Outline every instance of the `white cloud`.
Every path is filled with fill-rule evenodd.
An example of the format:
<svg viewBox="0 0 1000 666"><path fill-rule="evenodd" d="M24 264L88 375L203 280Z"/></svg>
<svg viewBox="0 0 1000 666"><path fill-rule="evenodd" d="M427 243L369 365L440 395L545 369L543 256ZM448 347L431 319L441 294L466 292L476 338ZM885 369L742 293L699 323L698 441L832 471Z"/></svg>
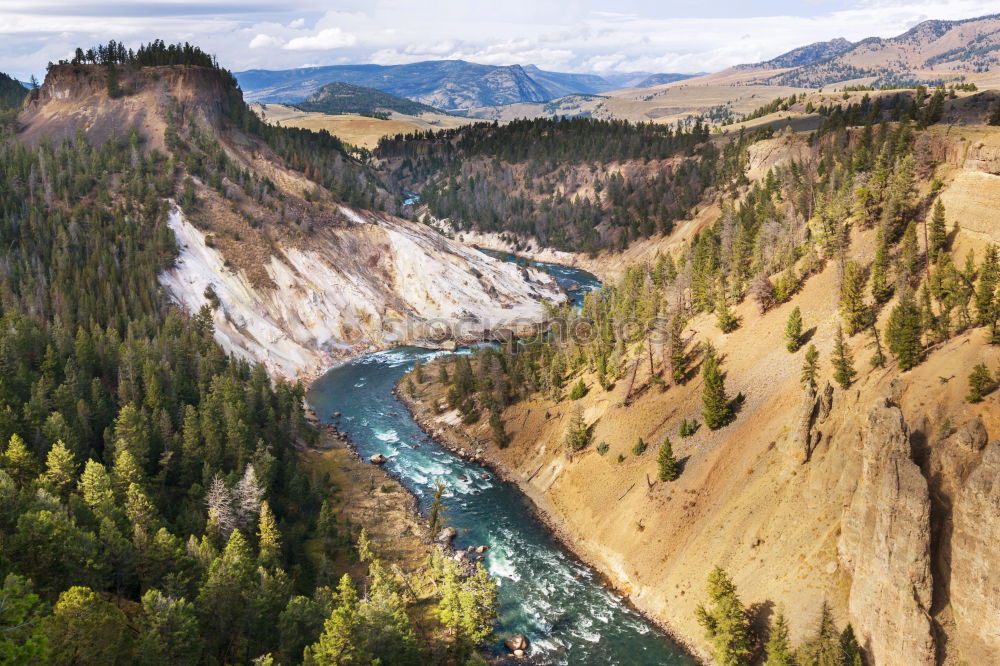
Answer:
<svg viewBox="0 0 1000 666"><path fill-rule="evenodd" d="M346 33L339 28L328 28L320 31L314 35L292 38L283 48L287 50L326 50L342 48L352 46L358 41L354 34Z"/></svg>
<svg viewBox="0 0 1000 666"><path fill-rule="evenodd" d="M398 63L453 57L491 64L535 64L549 70L603 72L616 71L701 72L766 59L806 43L840 37L856 40L870 36L891 37L927 18L960 19L996 12L996 0L772 0L765 5L744 0L707 0L667 3L660 0L620 0L610 7L605 0L571 0L565 3L546 3L535 0L507 0L500 11L495 0L338 0L336 4L325 0L213 0L209 7L187 0L106 0L95 5L68 0L0 0L0 69L25 80L32 73L41 76L47 61L66 57L75 48L121 38L130 48L154 38L192 42L217 55L222 65L235 71L254 68L283 69L313 64Z"/></svg>
<svg viewBox="0 0 1000 666"><path fill-rule="evenodd" d="M274 48L282 45L284 40L270 35L259 33L251 40L248 46L252 49L263 48Z"/></svg>

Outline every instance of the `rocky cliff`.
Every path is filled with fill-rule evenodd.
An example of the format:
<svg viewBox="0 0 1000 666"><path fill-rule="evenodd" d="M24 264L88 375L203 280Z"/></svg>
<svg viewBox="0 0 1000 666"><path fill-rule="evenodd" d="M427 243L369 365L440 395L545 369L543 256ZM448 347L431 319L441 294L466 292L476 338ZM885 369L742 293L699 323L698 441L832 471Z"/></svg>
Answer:
<svg viewBox="0 0 1000 666"><path fill-rule="evenodd" d="M911 458L909 434L900 409L887 404L874 407L861 436L862 472L849 506L842 517L839 550L841 562L852 577L849 595L849 613L861 644L876 664L933 664L935 656L929 611L932 599L932 581L930 571L930 504L927 481Z"/></svg>
<svg viewBox="0 0 1000 666"><path fill-rule="evenodd" d="M430 346L478 340L505 329L522 330L543 318L543 302L561 302L566 298L550 276L493 259L470 248L451 242L424 225L344 208L349 225L317 231L306 247L277 242L262 267L269 281L261 285L233 265L179 209L171 213L169 223L179 241L180 255L174 268L160 277L173 299L193 313L208 304L212 309L218 341L229 351L263 363L275 375L290 378L312 378L335 363L368 352L403 344Z"/></svg>
<svg viewBox="0 0 1000 666"><path fill-rule="evenodd" d="M336 143L310 144L300 136L267 134L250 114L228 71L196 66L117 67L114 93L107 67L94 65L60 65L52 67L43 86L30 94L19 117L18 137L25 142L75 137L78 132L93 142L120 141L125 149L172 153L177 165L178 200L167 221L177 240L179 255L160 280L174 301L193 313L206 305L211 309L218 340L229 352L262 362L275 377L310 379L339 361L400 344L442 345L481 339L508 329L524 329L544 318L544 302L564 302L566 296L549 275L496 260L444 237L426 225L347 205L317 182L320 163L333 175L325 180L379 205L389 200L368 171ZM282 156L296 158L286 143L300 140L301 150L330 152L293 170ZM134 131L137 141L127 145L124 138Z"/></svg>

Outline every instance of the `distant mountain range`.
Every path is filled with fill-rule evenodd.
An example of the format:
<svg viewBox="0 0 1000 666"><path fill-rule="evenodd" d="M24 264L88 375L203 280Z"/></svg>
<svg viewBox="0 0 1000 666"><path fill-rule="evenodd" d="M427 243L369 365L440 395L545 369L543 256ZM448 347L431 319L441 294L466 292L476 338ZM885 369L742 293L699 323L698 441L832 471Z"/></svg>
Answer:
<svg viewBox="0 0 1000 666"><path fill-rule="evenodd" d="M419 115L425 113L440 113L433 107L372 88L334 81L322 87L306 100L293 105L303 111L333 114L355 113L378 114L396 112L408 115Z"/></svg>
<svg viewBox="0 0 1000 666"><path fill-rule="evenodd" d="M812 44L795 49L765 62L741 65L696 79L693 84L729 83L742 85L757 84L815 88L839 84L884 86L969 80L984 86L1000 85L1000 13L976 18L952 21L932 20L922 22L899 36L888 38L871 37L854 43L842 38Z"/></svg>
<svg viewBox="0 0 1000 666"><path fill-rule="evenodd" d="M283 103L298 103L304 101L326 84L338 82L375 89L447 111L526 102L542 102L572 94L596 94L622 87L642 85L644 81L657 81L646 86L664 82L652 77L669 77L672 81L688 77L682 74L628 73L625 80L615 76L605 77L589 74L550 72L531 65L493 66L454 60L441 60L399 65L345 65L303 68L290 70L252 70L235 73L248 101Z"/></svg>

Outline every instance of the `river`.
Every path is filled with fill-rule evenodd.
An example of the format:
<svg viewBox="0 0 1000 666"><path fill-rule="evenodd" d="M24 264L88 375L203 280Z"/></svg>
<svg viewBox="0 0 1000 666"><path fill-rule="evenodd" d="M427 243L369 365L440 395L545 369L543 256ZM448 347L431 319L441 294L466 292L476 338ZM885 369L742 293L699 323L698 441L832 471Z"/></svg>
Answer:
<svg viewBox="0 0 1000 666"><path fill-rule="evenodd" d="M687 665L695 663L686 652L624 603L622 599L599 582L593 570L566 554L543 525L534 520L529 502L516 487L493 478L485 468L458 458L425 435L391 391L417 359L426 362L447 352L406 347L368 355L328 372L311 386L307 400L323 420L340 411L339 427L348 433L362 458L381 452L390 459L385 468L417 496L422 512L428 509L437 478L449 486L445 498L446 520L459 531L455 547L489 545L485 562L491 575L499 581L499 624L494 651L503 651L502 640L514 633L524 633L531 641L530 655L536 663L586 665ZM576 283L583 288L573 291L577 303L585 290L600 286L595 276L564 266L540 264L566 286Z"/></svg>

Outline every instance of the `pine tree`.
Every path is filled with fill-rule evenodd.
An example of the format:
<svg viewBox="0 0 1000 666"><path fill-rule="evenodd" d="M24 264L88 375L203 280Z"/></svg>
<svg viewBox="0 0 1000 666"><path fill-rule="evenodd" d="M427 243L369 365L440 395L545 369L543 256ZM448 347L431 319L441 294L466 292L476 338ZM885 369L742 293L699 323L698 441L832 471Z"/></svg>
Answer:
<svg viewBox="0 0 1000 666"><path fill-rule="evenodd" d="M790 314L786 325L785 334L787 343L786 346L789 352L794 353L800 349L802 344L803 328L803 323L800 309L797 305Z"/></svg>
<svg viewBox="0 0 1000 666"><path fill-rule="evenodd" d="M20 487L24 487L32 481L38 474L38 462L29 450L24 440L19 435L15 434L10 437L6 450L0 460L0 468L6 471Z"/></svg>
<svg viewBox="0 0 1000 666"><path fill-rule="evenodd" d="M715 353L711 352L706 354L703 366L703 417L706 426L713 430L723 427L729 422L731 415L731 410L725 388L724 378L719 368L719 363Z"/></svg>
<svg viewBox="0 0 1000 666"><path fill-rule="evenodd" d="M443 385L447 385L450 380L445 363L439 363L439 382Z"/></svg>
<svg viewBox="0 0 1000 666"><path fill-rule="evenodd" d="M969 403L977 403L982 401L983 397L995 388L995 381L987 366L982 363L978 363L973 369L968 378L970 391L966 399Z"/></svg>
<svg viewBox="0 0 1000 666"><path fill-rule="evenodd" d="M45 480L55 489L57 493L63 496L70 490L76 481L76 465L72 454L60 440L53 445L47 456L46 463Z"/></svg>
<svg viewBox="0 0 1000 666"><path fill-rule="evenodd" d="M948 239L947 235L944 204L939 197L933 208L929 237L929 254L931 262L936 262L940 252L946 249Z"/></svg>
<svg viewBox="0 0 1000 666"><path fill-rule="evenodd" d="M86 504L99 516L111 515L114 510L114 494L110 478L103 465L93 460L87 460L78 483L78 490Z"/></svg>
<svg viewBox="0 0 1000 666"><path fill-rule="evenodd" d="M875 257L872 265L871 280L871 294L875 302L880 305L886 302L891 298L893 291L888 275L890 259L889 249L884 228L881 224L877 232Z"/></svg>
<svg viewBox="0 0 1000 666"><path fill-rule="evenodd" d="M975 303L977 315L976 320L977 325L984 326L990 325L997 320L996 295L997 284L1000 277L1000 255L996 246L991 244L986 250L979 272L979 277L975 297Z"/></svg>
<svg viewBox="0 0 1000 666"><path fill-rule="evenodd" d="M0 658L4 663L13 666L26 666L45 663L47 655L47 638L43 630L42 621L47 613L47 605L33 592L31 582L13 573L6 575L0 588Z"/></svg>
<svg viewBox="0 0 1000 666"><path fill-rule="evenodd" d="M834 380L844 389L849 388L856 374L853 365L853 360L851 352L845 344L842 327L838 326L835 339L832 362L834 369Z"/></svg>
<svg viewBox="0 0 1000 666"><path fill-rule="evenodd" d="M232 495L232 504L239 525L249 530L257 521L263 498L264 490L258 481L253 464L247 463L244 469L244 473L234 489Z"/></svg>
<svg viewBox="0 0 1000 666"><path fill-rule="evenodd" d="M739 598L734 583L724 570L716 566L708 578L709 606L699 605L696 611L698 622L705 628L707 637L712 646L712 652L715 662L720 666L745 666L750 663L751 650L748 620L746 610Z"/></svg>
<svg viewBox="0 0 1000 666"><path fill-rule="evenodd" d="M366 649L367 639L359 607L360 603L356 587L348 574L344 574L338 586L336 600L337 604L325 622L322 634L317 642L307 648L304 657L304 664L323 666L327 664L365 664L372 663L373 657Z"/></svg>
<svg viewBox="0 0 1000 666"><path fill-rule="evenodd" d="M814 666L842 666L840 642L829 603L825 599L821 607L820 616L818 620L815 634L807 640L805 644L800 648L800 662Z"/></svg>
<svg viewBox="0 0 1000 666"><path fill-rule="evenodd" d="M435 488L429 512L428 519L431 534L436 538L445 525L443 496L446 485L438 478L435 482Z"/></svg>
<svg viewBox="0 0 1000 666"><path fill-rule="evenodd" d="M132 637L125 614L113 604L103 598L91 588L74 586L61 593L51 615L43 620L48 637L49 663L68 664L110 664L131 662L132 648Z"/></svg>
<svg viewBox="0 0 1000 666"><path fill-rule="evenodd" d="M506 430L505 425L500 412L496 411L491 411L489 420L489 424L491 431L494 444L501 449L507 448L510 442L510 435Z"/></svg>
<svg viewBox="0 0 1000 666"><path fill-rule="evenodd" d="M665 437L660 449L658 456L658 473L660 481L672 481L677 479L679 475L678 463L673 453L671 441L669 437Z"/></svg>
<svg viewBox="0 0 1000 666"><path fill-rule="evenodd" d="M582 378L580 378L576 384L572 387L568 397L572 400L578 400L585 396L587 392L587 388Z"/></svg>
<svg viewBox="0 0 1000 666"><path fill-rule="evenodd" d="M124 497L130 485L135 484L142 485L145 481L144 475L137 462L134 457L128 449L121 449L117 454L111 472L111 479L116 494L120 499Z"/></svg>
<svg viewBox="0 0 1000 666"><path fill-rule="evenodd" d="M889 316L886 328L886 345L896 358L901 370L909 370L921 362L923 357L923 344L921 339L923 328L920 309L913 298L912 292L908 291L902 297Z"/></svg>
<svg viewBox="0 0 1000 666"><path fill-rule="evenodd" d="M412 372L414 378L417 383L424 383L423 364L419 358L414 363Z"/></svg>
<svg viewBox="0 0 1000 666"><path fill-rule="evenodd" d="M862 267L854 261L850 261L845 266L844 276L841 284L840 299L840 309L846 325L848 335L853 335L867 327L874 318L870 307L864 302L864 288L867 277Z"/></svg>
<svg viewBox="0 0 1000 666"><path fill-rule="evenodd" d="M920 266L919 248L915 223L911 221L907 227L900 246L898 260L899 265L898 276L900 289L904 289L919 276Z"/></svg>
<svg viewBox="0 0 1000 666"><path fill-rule="evenodd" d="M259 548L259 562L266 567L271 567L279 565L281 560L281 538L276 519L267 501L262 501L260 508L257 536Z"/></svg>
<svg viewBox="0 0 1000 666"><path fill-rule="evenodd" d="M589 428L584 419L582 410L579 404L575 404L573 413L568 424L564 440L564 446L570 454L573 452L581 450L587 446L590 437Z"/></svg>
<svg viewBox="0 0 1000 666"><path fill-rule="evenodd" d="M783 613L779 610L771 626L768 640L765 647L767 658L764 666L795 666L794 655L790 644L788 624Z"/></svg>
<svg viewBox="0 0 1000 666"><path fill-rule="evenodd" d="M197 663L202 647L202 638L199 632L198 621L194 605L183 598L178 599L164 594L158 590L152 589L144 593L141 599L143 609L139 642L139 663L151 666L171 666L175 664L188 664Z"/></svg>
<svg viewBox="0 0 1000 666"><path fill-rule="evenodd" d="M739 321L729 305L724 281L720 280L715 304L717 319L717 327L724 333L729 333L734 331L740 326Z"/></svg>
<svg viewBox="0 0 1000 666"><path fill-rule="evenodd" d="M801 375L801 381L805 386L811 388L814 392L816 388L816 380L818 372L818 367L819 353L815 346L810 343L805 355Z"/></svg>
<svg viewBox="0 0 1000 666"><path fill-rule="evenodd" d="M851 625L849 623L841 633L840 637L840 641L841 662L843 666L863 666L863 662L860 645L858 643Z"/></svg>

